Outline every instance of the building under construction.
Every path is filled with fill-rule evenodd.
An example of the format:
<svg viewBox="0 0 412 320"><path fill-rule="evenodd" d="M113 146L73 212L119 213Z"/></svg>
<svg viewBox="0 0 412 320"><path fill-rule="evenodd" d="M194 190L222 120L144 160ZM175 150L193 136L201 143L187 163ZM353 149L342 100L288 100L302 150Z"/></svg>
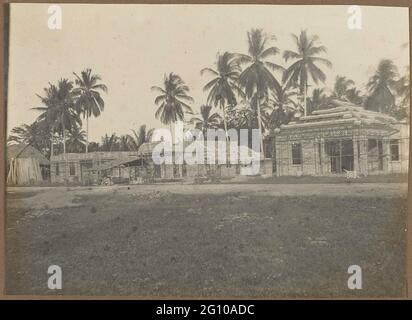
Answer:
<svg viewBox="0 0 412 320"><path fill-rule="evenodd" d="M293 122L282 126L271 135L271 144L276 176L299 175L312 175L316 176L344 174L351 171L356 175L363 175L397 173L407 173L409 162L409 125L398 121L394 118L378 112L368 111L352 104L339 101L336 107L328 109L314 111L310 116L304 116Z"/></svg>

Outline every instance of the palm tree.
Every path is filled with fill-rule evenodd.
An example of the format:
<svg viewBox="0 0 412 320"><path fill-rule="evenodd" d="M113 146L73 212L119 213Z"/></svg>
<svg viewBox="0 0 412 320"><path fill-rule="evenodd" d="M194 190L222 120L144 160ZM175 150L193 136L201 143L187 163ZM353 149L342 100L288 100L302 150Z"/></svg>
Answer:
<svg viewBox="0 0 412 320"><path fill-rule="evenodd" d="M119 151L130 151L130 139L128 134L124 134L126 135L121 135L118 140L118 145Z"/></svg>
<svg viewBox="0 0 412 320"><path fill-rule="evenodd" d="M409 120L410 102L410 86L409 67L408 67L405 75L403 76L397 81L396 86L396 91L400 101L399 100L399 105L396 111L392 112L393 116L394 116L399 119L403 119L405 118Z"/></svg>
<svg viewBox="0 0 412 320"><path fill-rule="evenodd" d="M290 122L294 115L293 111L289 109L277 108L268 109L264 110L262 120L264 127L268 129L268 130L278 128L283 124L286 124Z"/></svg>
<svg viewBox="0 0 412 320"><path fill-rule="evenodd" d="M397 83L396 79L398 76L398 72L397 68L392 61L387 59L381 60L375 73L369 80L367 86L369 93L367 100L365 105L366 109L370 109L375 110L381 112L389 113L391 108L395 105L395 97L393 93L392 93L396 88Z"/></svg>
<svg viewBox="0 0 412 320"><path fill-rule="evenodd" d="M341 100L347 100L347 94L350 89L350 87L354 86L354 81L350 79L348 79L344 76L340 76L338 75L335 80L333 95L333 97L338 99Z"/></svg>
<svg viewBox="0 0 412 320"><path fill-rule="evenodd" d="M347 90L346 95L346 99L350 102L356 105L362 105L364 100L364 98L362 95L361 91L359 90L355 87L354 87Z"/></svg>
<svg viewBox="0 0 412 320"><path fill-rule="evenodd" d="M81 125L81 121L79 115L76 111L75 106L75 95L73 91L73 83L67 79L62 79L58 81L57 85L50 84L49 87L44 89L44 97L38 95L41 101L46 106L42 107L32 108L42 112L38 118L38 121L44 121L48 128L50 128L50 133L53 134L56 130L63 139L63 153L66 154L66 138L67 130L70 130L75 127Z"/></svg>
<svg viewBox="0 0 412 320"><path fill-rule="evenodd" d="M96 152L100 150L100 148L99 143L95 142L89 142L89 146L88 147L90 152Z"/></svg>
<svg viewBox="0 0 412 320"><path fill-rule="evenodd" d="M191 118L190 123L193 124L196 129L201 130L205 137L207 129L214 129L218 128L220 124L222 119L218 113L211 113L212 107L208 105L202 105L200 108L200 117L195 116Z"/></svg>
<svg viewBox="0 0 412 320"><path fill-rule="evenodd" d="M258 126L257 116L256 103L253 103L253 100L257 100L252 98L252 103L245 103L245 100L243 103L236 106L228 106L227 113L229 124L229 126L238 130L241 129L246 129L253 128Z"/></svg>
<svg viewBox="0 0 412 320"><path fill-rule="evenodd" d="M325 92L324 88L315 88L312 92L312 96L308 98L307 99L307 114L309 114L310 115L313 111L321 109L326 107L329 105L330 99L325 93Z"/></svg>
<svg viewBox="0 0 412 320"><path fill-rule="evenodd" d="M13 128L12 128L9 135L8 134L7 141L9 143L17 143L19 144L24 143L31 144L35 140L37 133L37 129L36 131L34 124L37 122L35 122L31 125L24 124Z"/></svg>
<svg viewBox="0 0 412 320"><path fill-rule="evenodd" d="M133 135L129 135L129 147L131 150L138 151L141 145L144 143L150 142L154 131L154 129L151 129L147 130L145 125L144 124L139 127L137 131L132 129L131 132L132 130Z"/></svg>
<svg viewBox="0 0 412 320"><path fill-rule="evenodd" d="M154 100L155 104L159 106L154 116L164 124L169 125L172 132L172 124L179 120L184 121L184 112L192 113L192 110L188 103L193 103L194 99L188 95L189 91L189 87L184 82L180 76L171 72L170 74L164 76L163 88L154 85L151 89L160 93Z"/></svg>
<svg viewBox="0 0 412 320"><path fill-rule="evenodd" d="M336 99L350 102L356 105L361 105L363 102L363 98L361 92L355 86L354 80L348 79L344 76L340 76L338 75L335 80L334 90L330 98L332 99Z"/></svg>
<svg viewBox="0 0 412 320"><path fill-rule="evenodd" d="M46 158L50 158L50 145L49 145L51 137L50 132L43 122L36 121L29 125L25 124L12 128L7 138L7 143L10 144L16 143L21 144L27 144L32 146L41 152Z"/></svg>
<svg viewBox="0 0 412 320"><path fill-rule="evenodd" d="M324 58L318 56L318 54L327 51L325 46L316 44L319 39L318 35L308 36L306 30L300 32L299 36L292 34L292 36L296 44L297 51L285 50L283 56L286 62L290 59L296 60L286 71L284 74L284 79L293 83L299 85L299 90L304 99L304 115L307 116L306 104L309 75L317 85L320 81L324 83L326 79L326 75L324 73L315 63L322 63L328 67L332 66L331 62Z"/></svg>
<svg viewBox="0 0 412 320"><path fill-rule="evenodd" d="M68 144L68 149L72 152L77 152L75 153L83 152L84 148L86 144L86 135L84 130L82 130L80 126L75 126L77 127L72 128L69 132L67 144Z"/></svg>
<svg viewBox="0 0 412 320"><path fill-rule="evenodd" d="M399 79L396 84L396 90L401 99L400 104L405 107L409 108L410 102L410 85L409 66L406 71L406 74Z"/></svg>
<svg viewBox="0 0 412 320"><path fill-rule="evenodd" d="M115 150L117 147L117 145L119 137L118 138L114 132L111 136L109 136L106 134L102 137L101 141L102 141L101 145L100 150L103 151L109 152Z"/></svg>
<svg viewBox="0 0 412 320"><path fill-rule="evenodd" d="M247 66L239 76L239 84L248 99L252 101L252 97L256 97L256 105L259 131L261 135L260 139L261 151L264 158L264 152L262 130L262 123L260 105L260 100L268 97L268 91L280 86L280 85L270 70L274 71L279 70L283 71L282 67L274 63L267 60L270 56L271 58L279 52L278 48L272 46L268 46L268 43L272 38L274 41L275 37L270 37L260 29L253 29L247 33L248 39L248 55L242 54L238 54L239 64L246 64Z"/></svg>
<svg viewBox="0 0 412 320"><path fill-rule="evenodd" d="M267 130L278 127L282 124L287 123L299 107L297 103L292 98L298 94L291 88L290 83L282 83L282 86L276 88L272 92L272 98L268 100L266 104L262 106L264 109L264 123Z"/></svg>
<svg viewBox="0 0 412 320"><path fill-rule="evenodd" d="M75 83L78 87L74 91L78 96L76 105L86 118L86 153L88 153L89 122L89 117L93 115L94 117L98 117L104 109L104 101L101 96L99 91L107 92L107 86L103 84L97 82L101 81L101 77L96 74L92 74L92 70L89 68L81 72L80 76L75 73L74 74L76 78Z"/></svg>
<svg viewBox="0 0 412 320"><path fill-rule="evenodd" d="M281 87L277 87L272 93L273 103L274 107L277 108L292 110L296 110L298 106L296 102L293 99L297 94L290 86L288 83L283 83Z"/></svg>
<svg viewBox="0 0 412 320"><path fill-rule="evenodd" d="M201 69L201 75L207 72L215 77L203 87L204 91L209 91L207 102L208 105L214 105L215 107L219 106L221 108L223 115L224 128L227 136L226 105L237 105L235 91L240 92L240 91L236 84L238 80L241 70L235 54L225 52L222 54L217 53L216 69L208 68Z"/></svg>

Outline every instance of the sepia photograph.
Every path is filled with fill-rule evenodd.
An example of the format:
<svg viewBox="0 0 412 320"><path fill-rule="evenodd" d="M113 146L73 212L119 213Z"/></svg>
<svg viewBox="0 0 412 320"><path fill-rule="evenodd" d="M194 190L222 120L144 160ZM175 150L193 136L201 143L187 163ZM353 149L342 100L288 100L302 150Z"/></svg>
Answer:
<svg viewBox="0 0 412 320"><path fill-rule="evenodd" d="M6 120L5 295L134 297L139 298L251 298L262 299L295 298L406 298L407 294L407 244L410 107L410 78L409 7L341 5L151 4L12 4L8 9L5 76ZM166 304L157 314L169 314Z"/></svg>

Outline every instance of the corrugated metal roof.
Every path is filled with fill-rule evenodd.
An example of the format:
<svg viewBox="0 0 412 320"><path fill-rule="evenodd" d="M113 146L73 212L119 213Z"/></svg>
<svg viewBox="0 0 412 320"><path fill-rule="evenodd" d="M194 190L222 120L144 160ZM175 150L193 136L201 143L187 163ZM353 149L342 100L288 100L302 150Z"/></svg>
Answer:
<svg viewBox="0 0 412 320"><path fill-rule="evenodd" d="M173 150L177 153L181 151L184 152L186 148L190 145L195 149L199 148L201 150L205 153L212 153L217 152L220 146L218 142L214 141L201 141L198 140L194 141L184 141L183 146L183 150L178 149ZM234 152L244 152L251 155L255 155L259 153L253 150L246 146L242 145L239 146L237 143L226 142L226 147L224 141L222 148L225 148L227 154ZM143 144L139 149L139 155L152 155L153 150L156 145L163 143L164 142L152 142ZM177 148L175 144L173 148Z"/></svg>
<svg viewBox="0 0 412 320"><path fill-rule="evenodd" d="M118 159L99 165L93 166L93 167L88 169L88 170L93 171L101 171L106 170L117 167L124 164L132 162L138 160L136 159Z"/></svg>
<svg viewBox="0 0 412 320"><path fill-rule="evenodd" d="M144 143L139 147L138 152L139 155L148 155L152 154L153 150L157 144L161 143L163 142L157 141L155 142L148 142Z"/></svg>

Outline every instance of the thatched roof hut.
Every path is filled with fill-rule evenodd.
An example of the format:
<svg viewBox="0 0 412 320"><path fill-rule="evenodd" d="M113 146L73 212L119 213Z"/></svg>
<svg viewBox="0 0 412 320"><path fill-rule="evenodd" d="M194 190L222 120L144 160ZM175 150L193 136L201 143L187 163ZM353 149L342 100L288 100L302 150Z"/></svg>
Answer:
<svg viewBox="0 0 412 320"><path fill-rule="evenodd" d="M7 148L7 159L8 163L12 158L34 158L38 160L40 165L49 165L50 163L49 161L41 152L30 145L24 144L15 144L13 145L8 145Z"/></svg>
<svg viewBox="0 0 412 320"><path fill-rule="evenodd" d="M7 165L8 169L7 182L9 184L15 184L19 185L24 184L30 184L43 181L43 177L41 167L48 166L50 165L49 160L42 155L41 152L30 145L25 144L7 145Z"/></svg>

